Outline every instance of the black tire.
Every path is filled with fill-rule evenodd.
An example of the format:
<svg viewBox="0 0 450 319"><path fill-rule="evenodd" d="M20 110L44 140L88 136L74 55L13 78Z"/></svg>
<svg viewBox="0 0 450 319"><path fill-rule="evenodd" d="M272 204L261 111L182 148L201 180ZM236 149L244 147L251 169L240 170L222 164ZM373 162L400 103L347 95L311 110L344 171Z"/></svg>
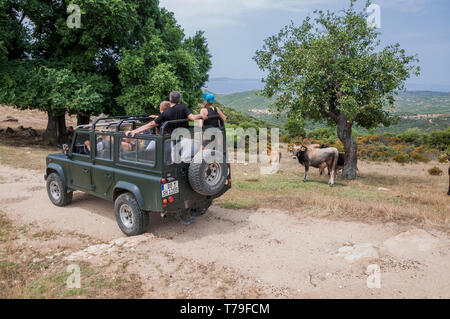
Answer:
<svg viewBox="0 0 450 319"><path fill-rule="evenodd" d="M47 192L50 199L53 204L57 206L61 207L69 205L72 201L73 196L73 192L69 190L65 184L60 176L56 173L51 173L47 178Z"/></svg>
<svg viewBox="0 0 450 319"><path fill-rule="evenodd" d="M131 193L124 193L119 196L115 201L114 209L115 213L115 217L121 231L128 236L134 236L139 235L145 232L149 224L149 213L141 210L133 194Z"/></svg>
<svg viewBox="0 0 450 319"><path fill-rule="evenodd" d="M228 166L223 160L219 161L214 160L214 156L217 159L223 159L223 155L217 151L205 150L203 153L203 158L201 158L202 152L198 153L191 162L189 168L189 181L193 190L199 194L206 196L213 196L219 194L224 188L227 183L228 170Z"/></svg>

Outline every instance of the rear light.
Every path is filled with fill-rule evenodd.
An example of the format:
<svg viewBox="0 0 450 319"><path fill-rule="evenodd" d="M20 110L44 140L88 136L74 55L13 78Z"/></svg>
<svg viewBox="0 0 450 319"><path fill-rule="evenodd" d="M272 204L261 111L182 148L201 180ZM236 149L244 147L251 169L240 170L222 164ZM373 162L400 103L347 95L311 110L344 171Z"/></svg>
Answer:
<svg viewBox="0 0 450 319"><path fill-rule="evenodd" d="M161 183L164 184L167 182L165 178L161 178Z"/></svg>
<svg viewBox="0 0 450 319"><path fill-rule="evenodd" d="M169 203L173 203L174 201L174 199L171 195L169 198Z"/></svg>
<svg viewBox="0 0 450 319"><path fill-rule="evenodd" d="M230 167L231 167L231 163L227 163L227 166Z"/></svg>
<svg viewBox="0 0 450 319"><path fill-rule="evenodd" d="M228 182L228 187L231 187L231 179L229 179Z"/></svg>

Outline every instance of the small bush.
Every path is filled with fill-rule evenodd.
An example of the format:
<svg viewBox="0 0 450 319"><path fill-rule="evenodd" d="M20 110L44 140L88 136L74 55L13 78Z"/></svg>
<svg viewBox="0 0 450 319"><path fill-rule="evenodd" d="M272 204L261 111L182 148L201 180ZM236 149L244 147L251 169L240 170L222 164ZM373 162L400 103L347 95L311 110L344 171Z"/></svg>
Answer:
<svg viewBox="0 0 450 319"><path fill-rule="evenodd" d="M426 155L427 150L422 146L418 146L411 154L411 157L416 161L426 163L428 163L430 160Z"/></svg>
<svg viewBox="0 0 450 319"><path fill-rule="evenodd" d="M445 156L440 157L439 160L440 163L447 163L448 161L448 156L445 155Z"/></svg>
<svg viewBox="0 0 450 319"><path fill-rule="evenodd" d="M394 156L393 160L398 163L402 163L403 164L409 162L409 156L406 154L402 153L398 153Z"/></svg>
<svg viewBox="0 0 450 319"><path fill-rule="evenodd" d="M428 169L428 173L433 176L440 176L444 173L443 172L440 168L436 167L435 167Z"/></svg>

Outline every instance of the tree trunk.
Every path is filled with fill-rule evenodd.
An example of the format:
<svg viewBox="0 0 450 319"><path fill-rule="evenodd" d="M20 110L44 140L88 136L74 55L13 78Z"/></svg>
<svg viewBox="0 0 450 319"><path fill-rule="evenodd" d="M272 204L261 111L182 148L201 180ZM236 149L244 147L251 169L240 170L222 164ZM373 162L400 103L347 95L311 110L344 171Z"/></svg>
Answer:
<svg viewBox="0 0 450 319"><path fill-rule="evenodd" d="M90 116L85 114L78 114L77 117L77 126L82 125L86 125L90 123Z"/></svg>
<svg viewBox="0 0 450 319"><path fill-rule="evenodd" d="M354 180L357 176L357 145L356 141L352 138L352 124L348 124L346 120L341 119L338 123L337 132L339 138L343 144L345 153L345 163L343 171L343 177L349 180Z"/></svg>
<svg viewBox="0 0 450 319"><path fill-rule="evenodd" d="M58 144L60 145L66 143L67 143L67 129L65 119L65 114L57 117L58 121Z"/></svg>
<svg viewBox="0 0 450 319"><path fill-rule="evenodd" d="M54 115L50 112L48 112L48 121L46 130L43 135L44 140L48 140L49 144L53 146L60 145L66 142L67 136L67 131L65 121L65 115Z"/></svg>

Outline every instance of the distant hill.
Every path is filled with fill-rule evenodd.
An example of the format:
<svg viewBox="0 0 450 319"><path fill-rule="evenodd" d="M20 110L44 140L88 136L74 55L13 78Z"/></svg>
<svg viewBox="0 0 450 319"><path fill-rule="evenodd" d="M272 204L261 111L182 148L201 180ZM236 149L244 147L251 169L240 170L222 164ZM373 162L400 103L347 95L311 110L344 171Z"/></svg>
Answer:
<svg viewBox="0 0 450 319"><path fill-rule="evenodd" d="M252 78L238 79L226 77L216 77L210 79L206 85L204 89L208 91L214 92L218 94L230 94L244 92L254 90L262 90L264 86L260 78ZM445 92L450 92L450 84L429 84L411 83L407 83L406 87L408 91L422 91Z"/></svg>
<svg viewBox="0 0 450 319"><path fill-rule="evenodd" d="M450 93L426 91L409 91L399 95L396 100L396 112L402 119L400 123L391 127L385 128L379 128L376 132L390 132L399 133L411 128L416 127L427 131L445 129L450 126ZM279 127L284 127L285 117L283 115L279 118L269 112L269 107L273 100L257 95L260 91L255 90L231 94L217 94L217 100L224 105L235 109L248 115L267 122ZM315 124L309 123L307 128L321 126L320 124Z"/></svg>

